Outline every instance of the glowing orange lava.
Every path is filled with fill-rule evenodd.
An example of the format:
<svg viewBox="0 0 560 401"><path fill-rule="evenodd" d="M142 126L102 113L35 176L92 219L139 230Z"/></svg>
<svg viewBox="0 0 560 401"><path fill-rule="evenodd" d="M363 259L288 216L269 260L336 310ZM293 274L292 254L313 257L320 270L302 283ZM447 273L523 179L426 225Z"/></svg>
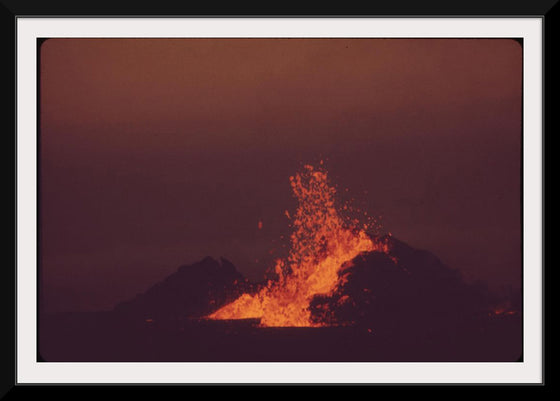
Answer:
<svg viewBox="0 0 560 401"><path fill-rule="evenodd" d="M357 220L348 220L339 215L335 206L335 188L328 185L327 172L321 168L305 165L303 172L289 178L292 190L298 201L298 208L291 218L293 231L290 238L291 250L286 260L280 259L276 261L275 269L279 280L269 280L266 286L255 294L244 294L207 317L211 319L239 319L260 318L260 326L308 326L325 326L325 322L319 322L311 320L310 302L316 294L332 294L338 286L340 279L338 273L344 263L353 259L362 252L375 251L388 252L387 243L373 239L366 234L367 224L359 225Z"/></svg>

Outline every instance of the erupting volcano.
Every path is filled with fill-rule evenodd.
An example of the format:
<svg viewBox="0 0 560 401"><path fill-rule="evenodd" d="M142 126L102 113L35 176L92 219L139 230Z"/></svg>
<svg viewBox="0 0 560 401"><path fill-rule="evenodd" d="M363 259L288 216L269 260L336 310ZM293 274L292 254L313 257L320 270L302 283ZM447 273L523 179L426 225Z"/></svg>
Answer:
<svg viewBox="0 0 560 401"><path fill-rule="evenodd" d="M338 207L335 199L336 189L328 182L327 171L321 166L317 167L305 165L303 171L290 178L291 189L298 202L298 207L292 218L291 248L287 259L277 259L275 266L276 280L268 280L267 284L255 294L246 293L207 317L211 319L242 319L259 318L261 326L304 327L312 327L325 326L330 324L311 313L310 304L313 298L318 295L332 295L343 281L339 273L344 264L350 261L363 252L372 252L376 251L388 253L388 243L367 234L367 230L371 228L373 220L368 224L341 214L348 206Z"/></svg>
<svg viewBox="0 0 560 401"><path fill-rule="evenodd" d="M519 297L496 297L482 285L465 283L459 271L448 267L429 251L416 249L390 235L382 235L375 219L341 201L322 164L316 167L307 164L289 180L298 204L294 213L285 213L291 222L290 248L285 256L270 264L270 278L258 283L250 282L228 259L207 257L193 264L180 266L175 272L132 299L120 303L110 312L98 314L60 315L45 320L43 326L41 354L51 361L160 361L330 362L513 361L522 359L521 301Z"/></svg>
<svg viewBox="0 0 560 401"><path fill-rule="evenodd" d="M36 256L29 288L36 292L37 362L193 362L208 363L501 362L523 361L525 301L523 287L527 275L539 274L538 259L523 257L524 236L523 215L523 59L525 42L513 39L316 37L268 38L47 38L36 40L36 83L41 114L37 130L37 202L30 215L38 215L28 242Z"/></svg>

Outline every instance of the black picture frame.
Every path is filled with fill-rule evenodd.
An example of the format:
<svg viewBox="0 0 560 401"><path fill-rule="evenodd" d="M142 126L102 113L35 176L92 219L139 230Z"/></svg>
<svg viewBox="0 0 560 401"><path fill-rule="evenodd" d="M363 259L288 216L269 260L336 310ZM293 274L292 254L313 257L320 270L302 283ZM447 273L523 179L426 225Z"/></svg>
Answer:
<svg viewBox="0 0 560 401"><path fill-rule="evenodd" d="M0 281L3 286L0 303L4 318L1 359L2 372L0 382L0 397L22 397L31 386L17 383L16 365L16 314L17 306L15 301L17 260L16 259L17 210L16 153L17 148L16 125L16 101L17 97L15 76L16 70L16 19L22 17L69 17L73 16L104 17L178 17L183 16L203 18L207 16L218 17L353 17L519 17L538 17L543 18L544 92L543 173L546 169L546 162L550 160L550 147L546 146L545 132L556 132L557 125L552 117L552 99L558 78L554 73L559 63L552 58L557 44L553 35L558 23L558 0L510 1L473 1L464 3L439 1L416 2L412 0L392 2L362 4L358 7L333 7L327 4L319 9L303 9L289 12L279 4L267 5L268 11L254 7L240 7L237 3L221 8L218 14L213 6L195 5L188 2L118 2L100 1L93 3L68 1L44 2L36 0L0 0L0 26L2 30L2 49L5 56L3 65L8 67L3 78L4 115L5 130L13 134L8 136L14 141L9 144L13 157L14 178L13 212L14 264L1 269L2 275ZM544 279L544 263L543 268L544 304L550 292L551 278ZM541 387L548 383L550 369L543 366L545 375ZM548 363L550 359L543 354L543 364ZM544 192L543 188L543 213L545 209ZM545 247L543 241L543 256L546 256ZM525 382L516 385L532 385ZM545 221L543 214L543 230Z"/></svg>

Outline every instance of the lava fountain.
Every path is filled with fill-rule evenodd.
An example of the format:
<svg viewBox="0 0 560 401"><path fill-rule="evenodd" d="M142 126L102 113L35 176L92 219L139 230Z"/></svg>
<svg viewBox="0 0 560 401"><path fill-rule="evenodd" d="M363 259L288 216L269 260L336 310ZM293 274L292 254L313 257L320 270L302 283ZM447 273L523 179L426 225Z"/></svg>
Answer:
<svg viewBox="0 0 560 401"><path fill-rule="evenodd" d="M245 294L211 314L206 318L219 320L234 319L260 319L260 325L266 327L319 327L329 325L312 317L309 305L314 296L333 294L342 279L338 273L342 266L363 252L378 251L388 253L388 245L383 241L370 237L366 232L369 228L367 223L360 224L359 220L346 218L338 210L335 203L336 189L329 185L326 169L305 165L303 171L290 178L291 189L299 204L295 213L291 218L293 231L290 238L291 247L287 258L276 260L275 269L278 279L270 281L255 294Z"/></svg>

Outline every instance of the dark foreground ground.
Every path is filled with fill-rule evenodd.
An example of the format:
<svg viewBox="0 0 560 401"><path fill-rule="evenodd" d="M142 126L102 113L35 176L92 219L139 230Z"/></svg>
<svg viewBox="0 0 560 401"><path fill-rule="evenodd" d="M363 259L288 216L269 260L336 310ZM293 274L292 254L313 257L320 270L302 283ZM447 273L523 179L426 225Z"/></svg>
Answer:
<svg viewBox="0 0 560 401"><path fill-rule="evenodd" d="M384 331L380 329L360 327L297 328L258 328L254 321L221 321L185 320L152 321L127 319L115 313L78 313L47 316L40 320L38 360L49 362L509 362L522 361L522 339L521 320L519 315L508 315L492 317L474 329L464 326L434 331L428 330Z"/></svg>

